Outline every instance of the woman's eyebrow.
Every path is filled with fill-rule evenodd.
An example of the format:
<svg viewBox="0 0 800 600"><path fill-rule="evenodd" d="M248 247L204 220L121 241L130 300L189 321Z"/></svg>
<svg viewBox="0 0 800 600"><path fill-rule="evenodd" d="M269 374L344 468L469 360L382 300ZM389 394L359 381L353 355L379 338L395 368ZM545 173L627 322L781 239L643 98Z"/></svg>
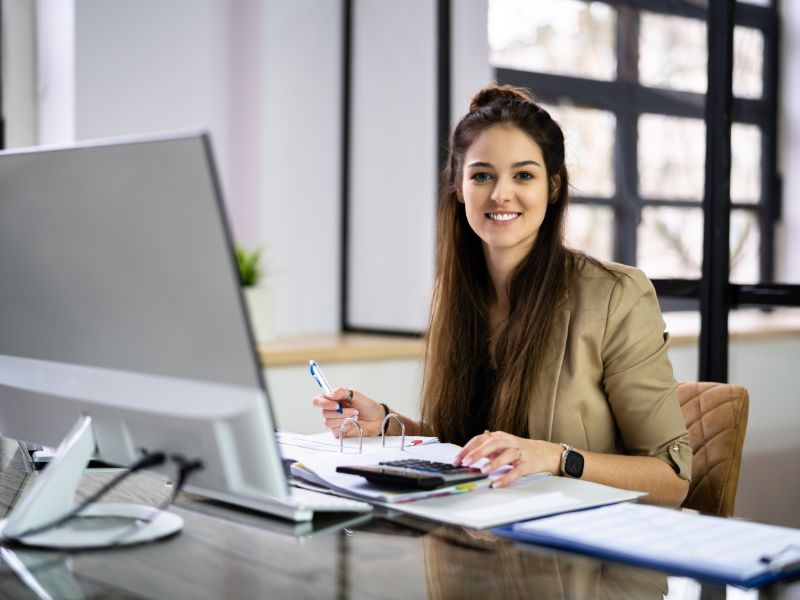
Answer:
<svg viewBox="0 0 800 600"><path fill-rule="evenodd" d="M524 166L533 165L540 167L542 166L539 163L533 160L525 160L523 161L519 161L512 164L512 168L519 168ZM494 166L490 163L482 161L477 161L469 164L466 166L473 168L494 168Z"/></svg>
<svg viewBox="0 0 800 600"><path fill-rule="evenodd" d="M538 166L536 167L541 167L541 165L537 162L533 160L524 160L526 161L522 161L516 162L512 164L512 168L519 168L524 166L533 165Z"/></svg>

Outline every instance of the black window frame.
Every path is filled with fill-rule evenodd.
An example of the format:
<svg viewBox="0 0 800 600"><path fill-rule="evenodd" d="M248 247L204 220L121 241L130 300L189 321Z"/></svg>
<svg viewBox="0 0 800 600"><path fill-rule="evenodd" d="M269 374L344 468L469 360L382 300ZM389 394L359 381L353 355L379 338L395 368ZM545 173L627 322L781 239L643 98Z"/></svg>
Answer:
<svg viewBox="0 0 800 600"><path fill-rule="evenodd" d="M575 204L610 207L614 212L614 237L613 260L634 266L637 256L637 233L643 207L675 207L683 209L703 209L703 199L653 198L642 195L639 190L638 163L638 123L640 115L651 114L704 120L706 94L651 87L640 84L638 71L640 22L641 11L707 21L707 9L687 1L629 0L595 0L614 7L617 13L616 49L617 77L609 81L496 67L495 76L498 82L521 86L534 90L538 98L547 103L557 104L566 99L574 106L599 109L612 113L616 119L614 168L615 192L607 197L576 194L569 199ZM774 229L781 212L781 182L777 167L777 134L779 17L777 5L765 7L736 2L734 19L736 25L760 30L764 38L763 91L759 99L733 97L732 114L733 122L759 126L761 133L761 175L760 196L756 202L736 202L734 210L756 213L760 231L759 254L759 282L774 282L775 257ZM666 310L696 308L698 301L670 295L675 284L658 282L684 281L673 279L655 279L661 289L662 307Z"/></svg>

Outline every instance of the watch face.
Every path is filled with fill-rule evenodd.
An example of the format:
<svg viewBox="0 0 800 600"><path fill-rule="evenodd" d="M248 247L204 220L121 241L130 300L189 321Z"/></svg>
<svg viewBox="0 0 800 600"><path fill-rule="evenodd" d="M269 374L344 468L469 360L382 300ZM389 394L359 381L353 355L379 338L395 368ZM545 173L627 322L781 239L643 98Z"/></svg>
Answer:
<svg viewBox="0 0 800 600"><path fill-rule="evenodd" d="M573 451L567 451L564 466L565 473L571 477L578 478L582 476L584 465L584 458L580 453Z"/></svg>

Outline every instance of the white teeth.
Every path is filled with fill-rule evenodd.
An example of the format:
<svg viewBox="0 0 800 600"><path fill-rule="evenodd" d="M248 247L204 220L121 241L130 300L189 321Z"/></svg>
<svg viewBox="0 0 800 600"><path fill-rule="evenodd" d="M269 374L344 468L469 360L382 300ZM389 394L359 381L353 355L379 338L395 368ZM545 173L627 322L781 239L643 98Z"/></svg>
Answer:
<svg viewBox="0 0 800 600"><path fill-rule="evenodd" d="M493 220L500 221L509 221L514 219L518 217L520 213L488 213L489 218Z"/></svg>

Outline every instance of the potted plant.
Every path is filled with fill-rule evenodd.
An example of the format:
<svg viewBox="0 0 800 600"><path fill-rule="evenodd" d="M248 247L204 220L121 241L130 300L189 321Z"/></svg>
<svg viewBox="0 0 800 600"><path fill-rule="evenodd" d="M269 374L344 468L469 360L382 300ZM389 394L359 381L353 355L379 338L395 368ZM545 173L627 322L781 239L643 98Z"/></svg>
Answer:
<svg viewBox="0 0 800 600"><path fill-rule="evenodd" d="M261 284L264 279L264 270L262 265L263 253L261 248L250 250L241 245L236 245L235 253L240 282L243 288L246 302L256 342L262 344L274 340L274 299L272 289Z"/></svg>

